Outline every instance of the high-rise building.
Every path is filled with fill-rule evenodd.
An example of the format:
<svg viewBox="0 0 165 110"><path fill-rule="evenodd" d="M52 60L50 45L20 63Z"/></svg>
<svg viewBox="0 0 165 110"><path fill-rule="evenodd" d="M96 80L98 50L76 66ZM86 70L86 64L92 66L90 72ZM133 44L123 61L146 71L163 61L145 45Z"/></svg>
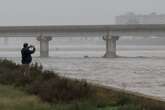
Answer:
<svg viewBox="0 0 165 110"><path fill-rule="evenodd" d="M127 13L123 15L117 16L116 17L116 24L165 24L165 14L161 14L153 13L146 15L138 15L132 12L128 13Z"/></svg>

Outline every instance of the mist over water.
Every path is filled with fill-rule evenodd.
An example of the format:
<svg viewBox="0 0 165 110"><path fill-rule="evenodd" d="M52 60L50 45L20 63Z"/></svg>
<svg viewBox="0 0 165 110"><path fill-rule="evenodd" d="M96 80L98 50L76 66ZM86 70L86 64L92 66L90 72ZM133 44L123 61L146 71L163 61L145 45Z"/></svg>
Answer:
<svg viewBox="0 0 165 110"><path fill-rule="evenodd" d="M64 37L54 37L49 43L49 51L50 57L82 57L86 56L93 57L101 57L104 55L105 51L105 41L101 38L103 37L68 37L70 38ZM117 53L119 56L126 57L139 57L137 56L146 57L165 57L165 48L164 41L165 43L165 38L132 38L132 39L125 37L121 37L117 42ZM23 43L27 42L28 43L34 45L37 49L36 53L32 56L37 57L41 56L40 55L40 42L34 37L29 38L29 37L24 38L18 37L10 38L12 37L9 38L0 38L0 57L21 57L21 55L20 51L22 47Z"/></svg>

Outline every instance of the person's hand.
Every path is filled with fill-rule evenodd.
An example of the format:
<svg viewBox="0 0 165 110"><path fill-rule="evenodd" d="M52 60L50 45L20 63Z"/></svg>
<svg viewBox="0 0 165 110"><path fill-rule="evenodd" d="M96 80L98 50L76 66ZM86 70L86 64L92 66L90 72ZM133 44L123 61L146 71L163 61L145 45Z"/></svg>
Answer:
<svg viewBox="0 0 165 110"><path fill-rule="evenodd" d="M36 48L32 45L28 46L31 48Z"/></svg>
<svg viewBox="0 0 165 110"><path fill-rule="evenodd" d="M31 48L33 46L31 45L28 47Z"/></svg>

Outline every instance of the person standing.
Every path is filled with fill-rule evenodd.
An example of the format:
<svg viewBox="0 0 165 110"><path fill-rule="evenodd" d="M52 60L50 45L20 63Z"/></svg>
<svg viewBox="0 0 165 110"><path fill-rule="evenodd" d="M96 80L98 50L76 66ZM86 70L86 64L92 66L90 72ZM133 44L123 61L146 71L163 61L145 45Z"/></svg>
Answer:
<svg viewBox="0 0 165 110"><path fill-rule="evenodd" d="M32 55L35 51L36 50L34 46L30 45L29 47L28 44L29 43L25 43L24 42L23 47L21 50L22 60L21 61L23 65L24 72L24 76L25 75L29 73L29 65L32 61L32 58L31 53Z"/></svg>

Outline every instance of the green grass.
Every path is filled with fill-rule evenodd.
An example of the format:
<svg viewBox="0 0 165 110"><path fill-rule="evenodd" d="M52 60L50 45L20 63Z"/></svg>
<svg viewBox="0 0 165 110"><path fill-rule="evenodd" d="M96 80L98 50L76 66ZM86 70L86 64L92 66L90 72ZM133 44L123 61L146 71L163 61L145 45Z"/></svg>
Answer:
<svg viewBox="0 0 165 110"><path fill-rule="evenodd" d="M88 103L82 102L74 102L70 104L57 104L51 105L47 103L42 102L38 97L30 95L11 86L8 86L0 85L0 109L3 110L96 110L97 108L97 107Z"/></svg>
<svg viewBox="0 0 165 110"><path fill-rule="evenodd" d="M28 94L12 86L0 85L0 110L122 110L120 106L116 107L109 106L99 107L98 106L95 102L92 102L88 100L84 101L77 101L67 104L51 104L42 102L38 97L31 95ZM139 110L137 109L127 109L130 110ZM130 108L136 108L131 105ZM126 108L125 110L127 110Z"/></svg>
<svg viewBox="0 0 165 110"><path fill-rule="evenodd" d="M39 98L35 96L29 95L19 90L18 90L11 86L8 86L0 85L0 109L3 110L49 110L49 109L51 110L51 106L49 104L45 103L42 102Z"/></svg>

